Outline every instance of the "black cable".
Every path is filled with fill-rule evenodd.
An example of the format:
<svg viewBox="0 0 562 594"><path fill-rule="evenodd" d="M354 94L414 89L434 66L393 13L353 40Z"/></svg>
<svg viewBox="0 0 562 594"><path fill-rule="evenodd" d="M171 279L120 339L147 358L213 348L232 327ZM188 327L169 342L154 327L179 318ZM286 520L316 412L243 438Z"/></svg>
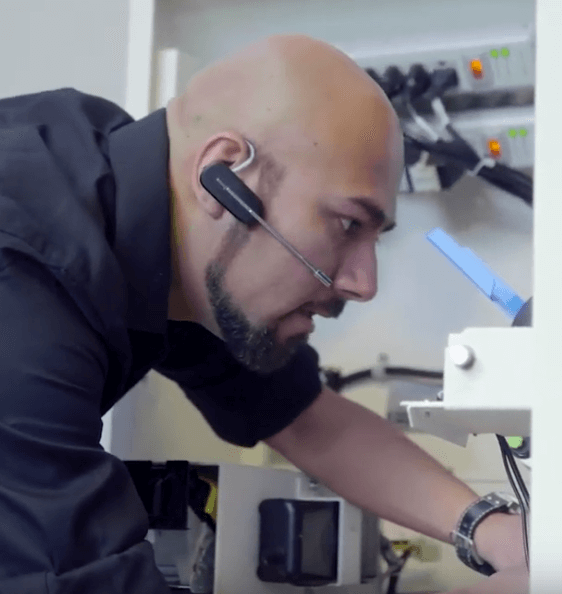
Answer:
<svg viewBox="0 0 562 594"><path fill-rule="evenodd" d="M365 379L370 379L374 376L371 369L366 370L362 370L340 378L340 386L349 385L361 381Z"/></svg>
<svg viewBox="0 0 562 594"><path fill-rule="evenodd" d="M437 371L431 371L413 368L403 367L385 367L384 370L385 374L389 376L395 376L414 377L438 380L443 380L444 375L443 372Z"/></svg>
<svg viewBox="0 0 562 594"><path fill-rule="evenodd" d="M330 371L325 372L327 379L327 385L336 391L364 380L373 379L376 381L382 379L375 376L373 369L364 369L342 377L338 372ZM443 372L439 371L431 371L420 369L405 367L386 367L382 369L385 376L388 376L394 379L401 377L408 378L414 378L434 380L443 380Z"/></svg>
<svg viewBox="0 0 562 594"><path fill-rule="evenodd" d="M528 506L526 502L522 496L507 462L505 454L502 453L502 455L506 469L507 475L513 490L519 502L521 509L522 520L523 540L524 550L527 567L529 569L529 553L528 544L527 521Z"/></svg>
<svg viewBox="0 0 562 594"><path fill-rule="evenodd" d="M388 570L381 575L381 579L384 580L388 575L389 581L387 589L387 594L396 594L396 588L400 574L407 560L413 552L413 547L408 547L399 558L392 548L392 542L381 534L380 550L382 555L388 566Z"/></svg>
<svg viewBox="0 0 562 594"><path fill-rule="evenodd" d="M497 162L494 167L482 167L478 173L479 176L500 188L522 198L528 205L532 204L533 183L530 177L522 173L509 168ZM452 142L443 141L431 142L420 140L405 134L406 142L426 151L434 156L457 163L472 171L480 162L479 156L465 143L457 140Z"/></svg>
<svg viewBox="0 0 562 594"><path fill-rule="evenodd" d="M404 134L405 143L427 152L433 156L441 158L446 162L451 161L463 166L468 170L473 171L481 161L480 157L474 150L456 131L453 127L449 126L449 130L454 137L453 141L439 140L435 142L423 140ZM522 199L530 206L533 201L533 182L531 177L523 173L510 168L497 162L493 167L482 166L478 172L478 175L493 185Z"/></svg>
<svg viewBox="0 0 562 594"><path fill-rule="evenodd" d="M412 554L412 549L406 549L400 558L400 564L398 568L391 573L387 590L387 594L396 594L396 589L401 572L408 558Z"/></svg>
<svg viewBox="0 0 562 594"><path fill-rule="evenodd" d="M449 122L446 128L453 138L452 142L439 139L439 136L423 118L418 115L412 104L417 99L424 97L429 100L442 98L445 91L458 85L458 77L455 70L450 68L437 69L430 74L419 64L415 64L410 70L401 89L396 87L395 96L405 104L416 124L434 139L432 142L424 142L405 135L406 148L414 146L447 161L441 168L440 179L449 187L460 177L462 171L448 171L452 164L473 171L481 164L482 158ZM533 201L533 185L532 178L507 166L496 162L493 167L481 166L476 174L491 184L522 199L530 206Z"/></svg>
<svg viewBox="0 0 562 594"><path fill-rule="evenodd" d="M404 170L409 191L409 193L414 193L414 188L412 179L410 171L408 165L405 165Z"/></svg>
<svg viewBox="0 0 562 594"><path fill-rule="evenodd" d="M502 451L502 455L509 465L525 498L527 506L529 506L529 502L530 500L528 491L515 460L513 457L513 453L506 439L502 436L498 436L498 440Z"/></svg>
<svg viewBox="0 0 562 594"><path fill-rule="evenodd" d="M524 551L528 570L530 566L530 560L528 538L528 531L527 526L528 520L527 516L530 510L530 500L528 491L519 471L511 450L504 436L496 435L499 443L503 461L510 484L518 500L521 509Z"/></svg>
<svg viewBox="0 0 562 594"><path fill-rule="evenodd" d="M493 167L485 167L486 171L484 171L482 177L494 183L493 177L503 183L509 184L513 183L525 187L525 193L529 192L529 197L525 196L521 196L528 204L532 204L532 200L533 182L531 177L523 173L496 162ZM481 159L480 155L478 155L471 145L459 134L451 123L446 128L456 141L465 148L467 152L471 152L474 163L472 169L477 166Z"/></svg>

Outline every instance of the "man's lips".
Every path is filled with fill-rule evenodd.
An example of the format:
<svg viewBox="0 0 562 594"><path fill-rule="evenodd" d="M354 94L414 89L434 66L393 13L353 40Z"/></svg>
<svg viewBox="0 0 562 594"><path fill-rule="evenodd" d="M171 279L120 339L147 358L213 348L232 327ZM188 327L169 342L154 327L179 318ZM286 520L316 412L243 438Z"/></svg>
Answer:
<svg viewBox="0 0 562 594"><path fill-rule="evenodd" d="M313 315L319 315L325 318L335 318L339 316L343 309L345 304L344 300L334 300L330 302L318 304L312 303L308 303L301 307L283 316L279 321L281 325L279 326L280 336L282 340L290 336L311 334L314 330Z"/></svg>
<svg viewBox="0 0 562 594"><path fill-rule="evenodd" d="M283 322L279 327L280 336L281 340L300 335L306 335L312 333L314 329L314 324L312 319L312 315L306 314L301 311L297 311L291 315L287 316Z"/></svg>

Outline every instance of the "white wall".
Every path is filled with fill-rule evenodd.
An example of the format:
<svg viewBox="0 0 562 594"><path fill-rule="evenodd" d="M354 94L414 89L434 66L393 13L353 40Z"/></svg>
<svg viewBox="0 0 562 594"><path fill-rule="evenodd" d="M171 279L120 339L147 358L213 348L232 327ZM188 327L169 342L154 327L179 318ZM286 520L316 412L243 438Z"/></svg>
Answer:
<svg viewBox="0 0 562 594"><path fill-rule="evenodd" d="M401 37L449 34L456 31L463 32L469 27L492 28L509 24L528 25L534 18L534 3L529 0L266 0L259 2L248 0L160 0L157 7L156 46L169 46L178 47L187 53L201 58L204 63L221 56L235 48L269 34L291 32L312 35L337 45L355 43L363 40L388 41Z"/></svg>
<svg viewBox="0 0 562 594"><path fill-rule="evenodd" d="M4 0L0 6L0 97L71 86L88 93L99 95L123 106L125 97L125 83L127 36L128 0L97 0L93 2L70 0Z"/></svg>

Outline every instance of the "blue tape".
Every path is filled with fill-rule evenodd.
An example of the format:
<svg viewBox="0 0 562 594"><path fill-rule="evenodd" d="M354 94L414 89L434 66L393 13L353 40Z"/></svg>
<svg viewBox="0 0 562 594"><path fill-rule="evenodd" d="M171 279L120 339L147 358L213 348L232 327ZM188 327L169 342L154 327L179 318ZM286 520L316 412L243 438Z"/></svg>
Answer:
<svg viewBox="0 0 562 594"><path fill-rule="evenodd" d="M474 254L471 250L460 245L455 241L440 228L436 228L425 235L429 241L444 255L493 302L506 314L511 318L515 317L524 304L524 302L511 287L506 284L503 280L490 270L486 264Z"/></svg>

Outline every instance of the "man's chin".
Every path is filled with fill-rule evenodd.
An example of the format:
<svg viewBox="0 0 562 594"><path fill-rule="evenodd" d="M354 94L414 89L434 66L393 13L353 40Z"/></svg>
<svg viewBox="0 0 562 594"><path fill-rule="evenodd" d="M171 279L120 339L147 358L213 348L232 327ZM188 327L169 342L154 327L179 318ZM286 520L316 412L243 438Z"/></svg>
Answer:
<svg viewBox="0 0 562 594"><path fill-rule="evenodd" d="M308 342L311 333L304 333L296 335L289 337L283 346L286 348L292 349L294 354L295 349L301 344L304 344Z"/></svg>
<svg viewBox="0 0 562 594"><path fill-rule="evenodd" d="M301 344L305 344L308 340L309 334L300 334L291 337L282 344L273 341L268 344L255 345L251 348L240 349L238 345L232 345L227 341L227 346L234 357L245 367L251 371L266 374L281 370L288 364Z"/></svg>

